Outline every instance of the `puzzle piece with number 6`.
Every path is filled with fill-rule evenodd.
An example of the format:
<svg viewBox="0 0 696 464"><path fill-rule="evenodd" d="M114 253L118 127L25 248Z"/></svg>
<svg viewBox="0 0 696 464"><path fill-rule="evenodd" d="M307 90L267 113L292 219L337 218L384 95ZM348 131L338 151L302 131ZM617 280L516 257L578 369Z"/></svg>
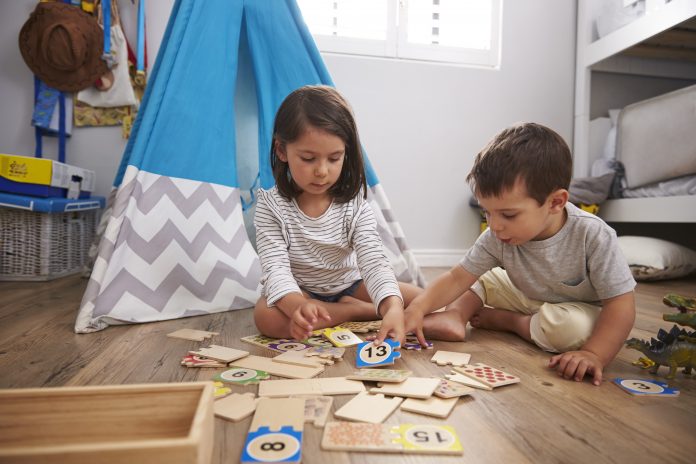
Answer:
<svg viewBox="0 0 696 464"><path fill-rule="evenodd" d="M270 374L267 372L255 369L230 366L232 368L215 376L212 380L241 385L257 384L262 380L270 379Z"/></svg>

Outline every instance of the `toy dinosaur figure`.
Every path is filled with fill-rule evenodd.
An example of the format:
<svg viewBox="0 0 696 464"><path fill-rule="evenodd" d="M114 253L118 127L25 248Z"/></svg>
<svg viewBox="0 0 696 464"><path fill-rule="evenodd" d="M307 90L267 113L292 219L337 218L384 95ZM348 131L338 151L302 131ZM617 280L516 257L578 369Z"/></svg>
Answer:
<svg viewBox="0 0 696 464"><path fill-rule="evenodd" d="M625 343L628 348L638 350L656 364L650 370L651 374L656 374L661 365L669 366L670 370L666 378L670 380L674 378L678 367L684 367L684 375L691 375L691 368L696 368L696 344L687 340L696 337L696 332L687 332L674 325L670 332L660 329L658 333L658 339L652 338L650 343L636 338L629 339Z"/></svg>
<svg viewBox="0 0 696 464"><path fill-rule="evenodd" d="M681 313L690 312L696 312L696 298L691 298L680 295L673 293L668 293L663 298L663 303L668 306L677 308Z"/></svg>
<svg viewBox="0 0 696 464"><path fill-rule="evenodd" d="M684 312L686 313L663 314L663 320L676 323L681 325L688 326L692 328L696 329L696 312Z"/></svg>

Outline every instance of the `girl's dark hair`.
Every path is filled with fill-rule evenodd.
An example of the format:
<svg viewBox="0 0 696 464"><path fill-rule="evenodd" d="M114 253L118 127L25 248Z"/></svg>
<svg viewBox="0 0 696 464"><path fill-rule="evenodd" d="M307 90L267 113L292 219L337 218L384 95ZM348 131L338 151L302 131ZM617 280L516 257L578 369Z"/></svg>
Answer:
<svg viewBox="0 0 696 464"><path fill-rule="evenodd" d="M542 206L550 194L557 189L568 189L572 174L572 159L569 147L559 134L545 126L534 123L522 123L503 130L493 138L475 158L474 165L466 179L477 197L499 196L504 192L513 188L518 178L524 182L528 196L534 199Z"/></svg>
<svg viewBox="0 0 696 464"><path fill-rule="evenodd" d="M338 180L329 190L329 194L339 203L347 202L358 195L362 189L365 199L368 193L361 146L355 121L348 103L334 88L327 86L304 86L290 93L281 104L276 114L270 150L270 160L273 173L279 193L288 200L297 197L302 191L293 180L287 163L279 159L275 152L276 143L284 147L298 139L310 127L325 131L340 138L345 143L345 154L341 173Z"/></svg>

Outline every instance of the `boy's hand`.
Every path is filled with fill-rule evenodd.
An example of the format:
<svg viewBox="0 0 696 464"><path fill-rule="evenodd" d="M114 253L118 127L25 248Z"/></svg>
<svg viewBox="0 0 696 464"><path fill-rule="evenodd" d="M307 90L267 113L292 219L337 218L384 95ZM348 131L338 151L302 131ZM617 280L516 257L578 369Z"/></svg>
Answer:
<svg viewBox="0 0 696 464"><path fill-rule="evenodd" d="M420 311L414 310L406 310L404 314L405 318L405 332L408 333L414 332L418 340L422 347L427 347L427 343L424 336L423 331L423 319L424 317Z"/></svg>
<svg viewBox="0 0 696 464"><path fill-rule="evenodd" d="M598 356L589 351L580 350L578 351L572 351L556 355L549 360L549 368L555 368L559 375L567 379L573 379L581 382L586 374L593 376L593 385L600 386L602 379L603 365Z"/></svg>
<svg viewBox="0 0 696 464"><path fill-rule="evenodd" d="M386 313L383 315L381 327L377 335L374 340L375 345L380 345L388 336L397 341L402 345L404 344L405 335L404 324L404 315L403 306L399 298L399 304L395 304L391 305L386 309Z"/></svg>
<svg viewBox="0 0 696 464"><path fill-rule="evenodd" d="M291 323L290 332L292 337L297 340L302 340L309 337L314 328L314 324L321 318L327 321L331 320L329 313L325 308L314 300L309 300L299 305L291 317Z"/></svg>

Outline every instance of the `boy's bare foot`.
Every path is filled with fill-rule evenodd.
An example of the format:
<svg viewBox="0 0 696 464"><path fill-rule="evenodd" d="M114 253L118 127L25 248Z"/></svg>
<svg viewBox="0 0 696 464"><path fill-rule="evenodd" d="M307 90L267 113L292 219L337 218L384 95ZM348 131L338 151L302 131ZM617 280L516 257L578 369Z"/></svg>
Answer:
<svg viewBox="0 0 696 464"><path fill-rule="evenodd" d="M466 321L462 320L460 311L452 309L450 310L434 312L424 317L423 322L423 333L427 339L447 341L464 341L466 336Z"/></svg>
<svg viewBox="0 0 696 464"><path fill-rule="evenodd" d="M512 332L527 340L531 342L530 327L531 316L503 309L487 308L483 308L472 316L470 322L473 327L492 330Z"/></svg>

